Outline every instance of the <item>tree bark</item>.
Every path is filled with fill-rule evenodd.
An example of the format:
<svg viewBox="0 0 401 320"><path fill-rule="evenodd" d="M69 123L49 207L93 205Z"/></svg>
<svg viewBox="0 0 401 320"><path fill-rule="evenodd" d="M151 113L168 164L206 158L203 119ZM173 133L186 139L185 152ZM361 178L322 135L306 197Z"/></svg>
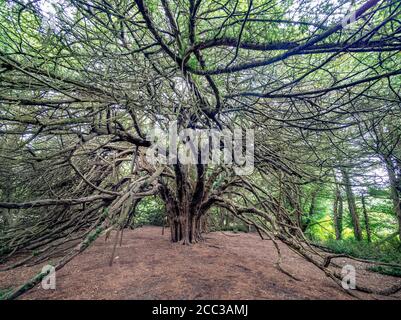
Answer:
<svg viewBox="0 0 401 320"><path fill-rule="evenodd" d="M170 229L171 231L171 242L183 242L183 244L188 244L198 242L202 240L201 234L204 230L202 227L204 226L203 219L197 215L191 213L185 209L174 213L168 212Z"/></svg>
<svg viewBox="0 0 401 320"><path fill-rule="evenodd" d="M294 185L294 188L290 190L284 191L286 199L287 200L289 205L294 209L294 213L297 225L304 233L307 228L309 223L309 216L305 217L307 218L305 223L303 223L302 218L303 212L301 206L300 191L298 187Z"/></svg>
<svg viewBox="0 0 401 320"><path fill-rule="evenodd" d="M365 229L367 234L367 238L368 242L371 242L371 232L369 222L368 212L367 211L365 197L366 196L362 195L361 198L362 205L365 222Z"/></svg>
<svg viewBox="0 0 401 320"><path fill-rule="evenodd" d="M393 207L397 217L398 223L398 230L400 241L401 239L401 214L400 185L399 179L397 179L396 170L394 165L391 161L390 159L386 158L385 160L386 168L388 173L391 191L391 196L393 204Z"/></svg>
<svg viewBox="0 0 401 320"><path fill-rule="evenodd" d="M204 216L208 208L204 208L202 205L205 201L204 165L196 165L197 177L196 181L192 184L188 171L192 168L178 164L174 166L176 184L172 190L165 185L161 185L161 195L165 205L171 232L171 242L181 242L184 244L189 244L201 241L203 239L201 235L205 228Z"/></svg>
<svg viewBox="0 0 401 320"><path fill-rule="evenodd" d="M349 175L346 169L342 167L341 170L343 178L343 182L345 186L346 193L349 210L352 219L354 234L356 240L361 241L362 239L362 235L359 218L357 211L357 207L356 206L354 193L353 193L350 180Z"/></svg>
<svg viewBox="0 0 401 320"><path fill-rule="evenodd" d="M220 217L219 226L221 230L224 230L227 225L229 217L229 214L225 208L219 208Z"/></svg>
<svg viewBox="0 0 401 320"><path fill-rule="evenodd" d="M311 196L311 202L309 210L309 216L311 216L315 213L316 205L316 201L319 190L318 188L315 190L314 190Z"/></svg>
<svg viewBox="0 0 401 320"><path fill-rule="evenodd" d="M343 208L343 199L338 185L336 185L336 195L333 207L334 219L334 224L336 236L336 240L341 240L342 238L342 228Z"/></svg>

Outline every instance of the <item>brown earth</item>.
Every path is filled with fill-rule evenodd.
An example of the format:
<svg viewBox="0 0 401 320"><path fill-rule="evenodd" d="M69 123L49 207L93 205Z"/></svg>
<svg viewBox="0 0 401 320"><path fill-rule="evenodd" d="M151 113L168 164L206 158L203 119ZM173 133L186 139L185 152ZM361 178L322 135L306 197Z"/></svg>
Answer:
<svg viewBox="0 0 401 320"><path fill-rule="evenodd" d="M124 232L123 246L117 248L114 264L110 267L108 262L112 251L113 241L105 242L104 237L100 238L86 251L74 259L62 269L57 272L57 283L56 290L45 290L38 286L19 298L24 299L351 299L353 298L329 279L316 267L303 259L282 245L283 268L301 281L297 281L275 268L277 253L271 241L262 241L255 233L241 234L215 232L207 234L205 242L190 246L174 244L169 241L168 232L161 236L161 227L144 227ZM22 267L15 270L0 273L0 289L14 287L21 284L39 271L41 266L34 267ZM393 285L401 279L368 272L363 264L359 263L357 267L357 280L370 287L377 286L383 287ZM370 299L401 299L401 294L389 297L366 295L361 297ZM343 264L348 261L337 258L336 263Z"/></svg>

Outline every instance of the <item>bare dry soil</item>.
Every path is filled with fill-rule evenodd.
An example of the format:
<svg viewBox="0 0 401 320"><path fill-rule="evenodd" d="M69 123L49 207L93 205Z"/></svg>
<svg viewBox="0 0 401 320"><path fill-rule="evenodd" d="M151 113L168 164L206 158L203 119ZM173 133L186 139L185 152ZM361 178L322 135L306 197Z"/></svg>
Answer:
<svg viewBox="0 0 401 320"><path fill-rule="evenodd" d="M113 266L108 265L114 241L105 242L104 237L99 238L89 249L74 259L56 274L56 290L45 290L38 286L19 298L24 299L353 299L349 295L325 275L316 267L282 245L283 260L282 265L285 270L297 277L300 281L293 279L275 267L277 253L271 241L260 239L256 233L246 233L214 232L206 235L206 241L192 246L170 243L168 232L163 236L159 227L143 227L135 230L125 231L122 246L117 248ZM0 288L9 288L19 285L41 270L41 266L21 267L17 269L0 273ZM401 279L369 272L364 264L357 264L357 280L367 286L390 286L401 282ZM401 299L401 293L389 297L362 295L368 299ZM335 263L342 264L348 263L343 259L337 259Z"/></svg>

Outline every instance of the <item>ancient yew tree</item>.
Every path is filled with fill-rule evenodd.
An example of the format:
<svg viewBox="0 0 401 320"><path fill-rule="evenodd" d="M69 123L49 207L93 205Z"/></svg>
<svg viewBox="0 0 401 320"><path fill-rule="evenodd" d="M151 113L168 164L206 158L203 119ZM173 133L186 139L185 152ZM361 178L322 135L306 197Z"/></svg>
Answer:
<svg viewBox="0 0 401 320"><path fill-rule="evenodd" d="M344 156L343 144L356 138L363 139L379 124L363 126L378 117L385 120L400 116L401 50L400 1L363 0L359 1L247 0L218 1L210 0L169 1L165 0L112 0L12 1L0 0L0 218L3 227L0 234L0 257L5 269L45 261L51 257L60 257L55 268L60 268L102 234L115 234L116 245L124 229L135 217L137 205L144 197L155 195L164 202L172 241L188 244L202 240L203 227L211 208L219 207L256 228L262 237L282 241L322 269L336 281L337 275L328 269L331 259L315 251L303 234L300 186L313 181L333 181L333 170L354 165L351 158ZM173 120L179 129L210 130L233 132L235 128L254 131L254 171L248 175L236 174L235 165L198 163L194 164L150 162L146 154L154 143L149 137L154 127L166 132ZM27 289L22 286L11 294L11 299ZM389 170L400 165L393 156ZM355 220L355 233L361 237L359 222ZM45 274L39 274L28 286L40 280ZM400 182L394 181L394 192Z"/></svg>

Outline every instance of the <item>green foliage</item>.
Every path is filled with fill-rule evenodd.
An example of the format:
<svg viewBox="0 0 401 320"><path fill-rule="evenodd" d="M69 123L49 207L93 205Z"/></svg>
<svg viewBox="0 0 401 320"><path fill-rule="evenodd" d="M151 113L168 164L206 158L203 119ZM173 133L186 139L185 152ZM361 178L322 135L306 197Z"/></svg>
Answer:
<svg viewBox="0 0 401 320"><path fill-rule="evenodd" d="M401 277L401 269L388 266L372 266L374 267L369 267L368 270L382 274L387 275L398 277Z"/></svg>
<svg viewBox="0 0 401 320"><path fill-rule="evenodd" d="M366 203L369 219L369 224L371 231L371 236L373 241L380 241L392 234L397 230L397 220L394 211L392 202L389 198L389 194L387 188L370 188L369 195L366 199ZM307 227L305 233L310 240L315 241L326 241L335 239L335 232L333 218L333 196L327 193L321 193L315 202L315 208L312 214L309 213L310 203L306 203L303 208L303 222ZM348 240L354 238L352 221L349 213L346 198L343 202L344 209L342 223L343 228L342 233L342 239ZM362 211L362 205L361 201L357 196L356 201L357 209L364 238L366 239L365 220ZM312 192L307 190L305 192Z"/></svg>
<svg viewBox="0 0 401 320"><path fill-rule="evenodd" d="M227 225L222 227L215 231L231 231L235 233L242 232L248 233L248 228L245 224L241 223L232 223L234 224Z"/></svg>
<svg viewBox="0 0 401 320"><path fill-rule="evenodd" d="M233 218L230 214L226 213L222 214L221 209L215 208L209 211L208 222L209 227L209 231L231 231L235 233L240 232L248 232L248 226L243 222L237 218Z"/></svg>
<svg viewBox="0 0 401 320"><path fill-rule="evenodd" d="M7 295L8 294L12 291L12 288L0 288L0 300L3 300Z"/></svg>
<svg viewBox="0 0 401 320"><path fill-rule="evenodd" d="M347 254L351 256L359 258L379 261L391 263L401 263L401 251L398 246L394 243L390 242L386 242L382 244L369 243L364 241L357 241L349 239L350 240L331 240L321 243L336 253L342 253Z"/></svg>
<svg viewBox="0 0 401 320"><path fill-rule="evenodd" d="M138 205L136 210L135 223L137 225L149 225L162 226L165 215L164 206L160 199L155 197L147 197L142 200Z"/></svg>
<svg viewBox="0 0 401 320"><path fill-rule="evenodd" d="M379 198L379 197L384 198L390 198L390 192L388 189L378 188L370 187L369 186L368 191L369 196Z"/></svg>
<svg viewBox="0 0 401 320"><path fill-rule="evenodd" d="M393 205L390 199L374 199L374 201L372 201L370 206L369 211L371 211L379 213L384 213L388 215L394 215Z"/></svg>
<svg viewBox="0 0 401 320"><path fill-rule="evenodd" d="M7 246L3 246L1 247L0 248L0 256L4 255L10 252L11 251L10 248L6 247Z"/></svg>
<svg viewBox="0 0 401 320"><path fill-rule="evenodd" d="M323 246L327 247L335 253L340 254L346 254L353 257L389 263L401 264L401 250L397 241L392 242L388 241L382 244L369 243L364 241L346 240L330 240L322 243ZM399 268L388 266L373 266L368 268L368 270L388 275L401 276L401 268Z"/></svg>

